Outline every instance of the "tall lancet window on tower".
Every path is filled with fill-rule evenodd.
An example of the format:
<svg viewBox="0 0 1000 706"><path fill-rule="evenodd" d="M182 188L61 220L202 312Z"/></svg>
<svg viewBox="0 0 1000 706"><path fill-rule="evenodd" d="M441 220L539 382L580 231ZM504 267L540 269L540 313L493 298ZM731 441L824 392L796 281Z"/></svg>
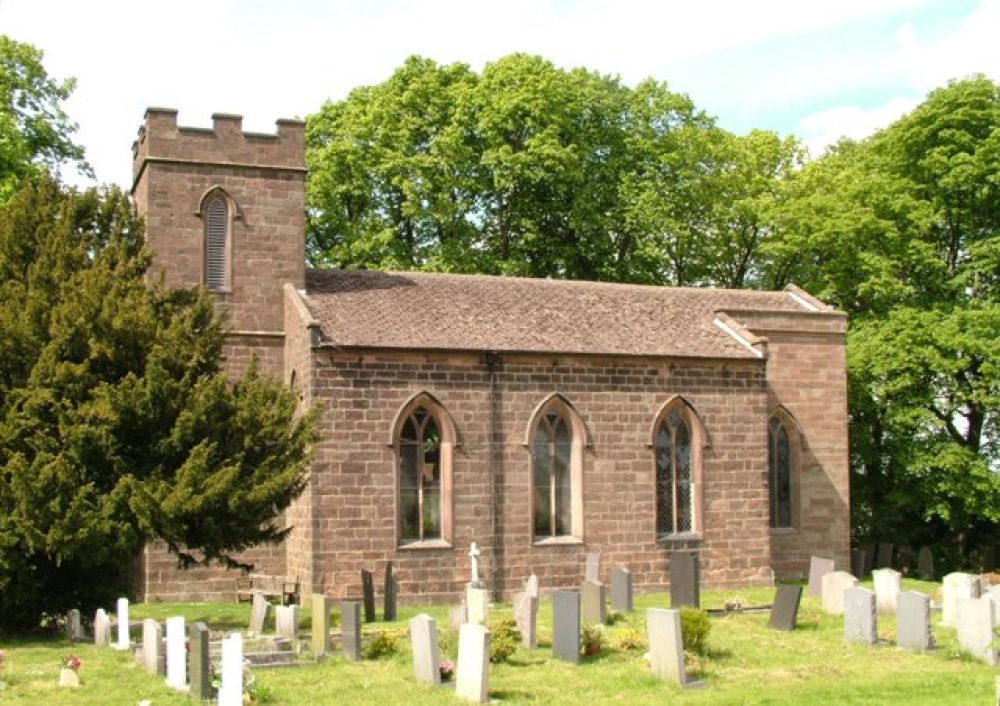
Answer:
<svg viewBox="0 0 1000 706"><path fill-rule="evenodd" d="M230 210L228 202L222 194L215 194L209 198L204 208L205 238L205 266L204 281L208 289L218 291L230 290Z"/></svg>

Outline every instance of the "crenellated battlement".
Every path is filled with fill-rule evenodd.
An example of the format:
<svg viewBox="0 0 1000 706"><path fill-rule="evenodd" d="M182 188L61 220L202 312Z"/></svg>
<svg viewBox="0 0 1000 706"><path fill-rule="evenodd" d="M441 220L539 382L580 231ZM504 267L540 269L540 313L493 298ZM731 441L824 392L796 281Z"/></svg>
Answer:
<svg viewBox="0 0 1000 706"><path fill-rule="evenodd" d="M212 115L213 128L178 126L177 117L178 111L174 109L152 107L147 109L144 121L133 144L133 192L149 162L184 163L196 161L200 164L224 167L261 167L305 172L304 141L304 122L300 120L280 119L276 121L276 134L243 132L241 115L218 113Z"/></svg>

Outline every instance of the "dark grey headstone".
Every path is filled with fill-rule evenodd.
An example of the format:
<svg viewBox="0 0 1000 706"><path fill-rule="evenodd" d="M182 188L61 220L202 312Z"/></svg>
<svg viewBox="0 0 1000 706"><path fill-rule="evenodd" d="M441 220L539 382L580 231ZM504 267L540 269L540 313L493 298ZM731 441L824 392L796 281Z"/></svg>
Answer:
<svg viewBox="0 0 1000 706"><path fill-rule="evenodd" d="M553 592L553 651L556 658L573 663L579 663L580 659L581 638L580 625L580 595L578 591L562 589Z"/></svg>
<svg viewBox="0 0 1000 706"><path fill-rule="evenodd" d="M851 550L851 573L859 580L863 579L866 574L865 572L866 564L866 549L862 548L856 548Z"/></svg>
<svg viewBox="0 0 1000 706"><path fill-rule="evenodd" d="M896 559L894 568L904 576L909 576L913 574L914 553L911 547L904 545L898 548L896 552Z"/></svg>
<svg viewBox="0 0 1000 706"><path fill-rule="evenodd" d="M803 590L802 586L782 584L777 586L776 593L772 606L769 623L771 628L784 631L793 631L796 625L797 615Z"/></svg>
<svg viewBox="0 0 1000 706"><path fill-rule="evenodd" d="M391 561L387 563L385 571L384 600L383 621L395 621L397 617L398 584L395 576L394 565Z"/></svg>
<svg viewBox="0 0 1000 706"><path fill-rule="evenodd" d="M868 644L873 645L877 643L877 619L876 596L875 592L862 586L845 589L844 596L844 638L845 642Z"/></svg>
<svg viewBox="0 0 1000 706"><path fill-rule="evenodd" d="M582 621L587 624L606 624L605 586L601 582L585 581L582 586L581 591L582 615Z"/></svg>
<svg viewBox="0 0 1000 706"><path fill-rule="evenodd" d="M210 653L210 646L209 642L210 634L208 627L202 622L195 622L188 627L189 644L188 649L188 672L190 695L197 700L210 700L212 696Z"/></svg>
<svg viewBox="0 0 1000 706"><path fill-rule="evenodd" d="M691 606L700 609L700 588L699 565L697 554L686 552L675 552L669 556L671 608L678 608L682 606Z"/></svg>
<svg viewBox="0 0 1000 706"><path fill-rule="evenodd" d="M935 580L934 564L932 552L929 547L922 547L918 553L917 575L921 580L930 581Z"/></svg>
<svg viewBox="0 0 1000 706"><path fill-rule="evenodd" d="M342 648L346 658L351 661L357 661L361 659L361 604L357 601L341 601L341 610Z"/></svg>
<svg viewBox="0 0 1000 706"><path fill-rule="evenodd" d="M831 559L815 556L810 557L810 564L808 584L808 595L815 597L822 597L822 580L825 575L835 570L835 562Z"/></svg>
<svg viewBox="0 0 1000 706"><path fill-rule="evenodd" d="M370 570L362 569L361 572L362 585L364 608L365 622L372 622L376 621L375 595L373 574Z"/></svg>
<svg viewBox="0 0 1000 706"><path fill-rule="evenodd" d="M629 569L622 567L616 567L611 574L611 603L614 610L626 613L633 611L633 593L632 576Z"/></svg>
<svg viewBox="0 0 1000 706"><path fill-rule="evenodd" d="M879 542L877 546L875 562L875 568L892 568L893 548L893 544L885 542Z"/></svg>
<svg viewBox="0 0 1000 706"><path fill-rule="evenodd" d="M875 560L876 546L873 544L864 545L865 555L865 559L864 574L869 576L875 567Z"/></svg>
<svg viewBox="0 0 1000 706"><path fill-rule="evenodd" d="M898 594L896 608L896 627L897 644L899 648L921 651L927 651L933 649L933 639L931 625L930 599L927 595L914 591L905 591Z"/></svg>

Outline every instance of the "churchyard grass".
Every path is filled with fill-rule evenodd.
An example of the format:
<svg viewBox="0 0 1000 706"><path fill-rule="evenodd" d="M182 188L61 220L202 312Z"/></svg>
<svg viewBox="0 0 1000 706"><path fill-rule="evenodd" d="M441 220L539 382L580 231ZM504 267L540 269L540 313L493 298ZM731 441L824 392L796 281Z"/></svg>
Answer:
<svg viewBox="0 0 1000 706"><path fill-rule="evenodd" d="M542 599L538 614L539 649L517 651L507 664L490 665L490 695L494 702L516 704L576 704L580 702L620 704L815 704L963 704L992 702L996 670L959 653L953 630L933 625L938 650L927 655L898 650L893 643L896 627L891 616L879 616L879 636L886 644L873 647L843 644L843 618L822 614L819 599L803 597L796 631L784 633L768 628L768 613L734 613L712 618L708 655L688 661L689 677L703 681L702 687L682 690L652 678L644 663L643 649L627 651L611 648L576 665L554 660L551 648L551 602ZM194 703L169 689L162 678L146 675L129 654L55 640L0 643L6 655L0 704L135 704L146 698L156 706ZM324 662L291 669L255 669L261 703L280 705L321 704L458 704L451 687L429 687L414 681L408 642L402 641L397 654L372 661L348 662L336 652ZM249 619L249 606L230 604L139 604L132 606L132 620L180 615L208 623L214 630L245 627ZM455 659L457 639L448 633L448 607L403 607L396 622L366 624L365 635L381 630L405 631L409 619L421 611L436 617L443 659ZM770 603L773 589L749 589L737 591L702 591L702 607L718 608L738 596L747 607ZM665 594L635 596L636 611L606 628L610 638L630 625L644 632L645 609L667 605ZM59 660L71 651L83 660L81 689L56 687ZM904 579L904 590L937 591L939 585ZM302 630L309 630L310 618L308 604L301 615ZM493 610L510 615L510 605L500 605Z"/></svg>

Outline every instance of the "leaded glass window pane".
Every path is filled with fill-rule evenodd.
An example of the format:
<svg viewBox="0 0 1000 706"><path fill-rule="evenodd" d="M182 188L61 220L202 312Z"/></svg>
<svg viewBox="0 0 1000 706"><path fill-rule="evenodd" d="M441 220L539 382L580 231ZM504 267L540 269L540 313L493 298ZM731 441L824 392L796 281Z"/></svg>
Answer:
<svg viewBox="0 0 1000 706"><path fill-rule="evenodd" d="M406 419L400 431L399 448L400 470L400 535L403 542L437 539L441 536L441 434L436 419L430 411L423 407L418 407Z"/></svg>
<svg viewBox="0 0 1000 706"><path fill-rule="evenodd" d="M657 507L657 533L666 534L673 532L673 505L674 501L673 486L673 449L670 432L665 423L661 423L657 434L656 453L656 485Z"/></svg>
<svg viewBox="0 0 1000 706"><path fill-rule="evenodd" d="M791 480L791 458L789 438L786 428L779 420L775 419L769 426L769 452L770 518L772 527L792 527Z"/></svg>
<svg viewBox="0 0 1000 706"><path fill-rule="evenodd" d="M670 410L657 429L655 437L654 459L656 470L656 490L657 532L662 535L694 531L694 489L692 459L692 437L687 423L676 410Z"/></svg>
<svg viewBox="0 0 1000 706"><path fill-rule="evenodd" d="M573 486L572 455L573 441L571 428L557 410L551 409L545 412L539 420L535 432L532 454L534 496L533 521L535 537L552 537L572 534L573 526L572 508L573 504Z"/></svg>

